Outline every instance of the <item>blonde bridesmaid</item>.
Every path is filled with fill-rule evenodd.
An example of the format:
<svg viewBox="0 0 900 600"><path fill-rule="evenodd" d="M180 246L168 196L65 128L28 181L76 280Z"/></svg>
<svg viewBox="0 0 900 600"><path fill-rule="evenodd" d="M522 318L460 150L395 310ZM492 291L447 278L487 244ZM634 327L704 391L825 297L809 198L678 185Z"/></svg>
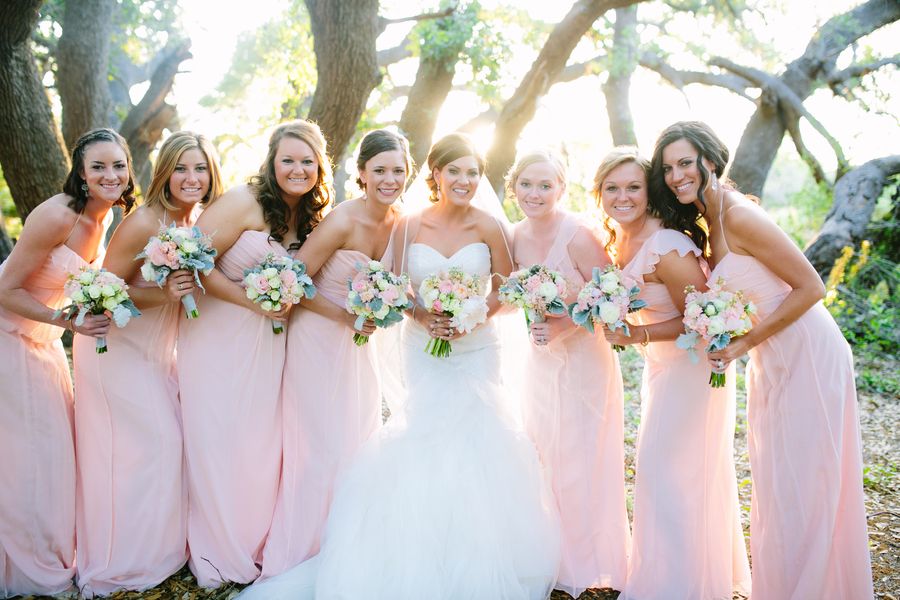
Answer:
<svg viewBox="0 0 900 600"><path fill-rule="evenodd" d="M197 207L219 196L222 188L215 149L204 136L185 131L172 134L162 145L145 203L119 225L110 242L103 266L129 282L131 296L143 314L122 329L113 328L107 336L111 351L98 356L89 337L76 336L74 370L76 397L75 419L78 481L77 508L77 584L83 597L104 596L121 589L140 590L153 587L181 568L187 559L187 489L184 483L181 418L175 367L175 340L183 311L179 300L189 293L200 294L189 271L172 272L163 288L144 280L140 273L141 262L133 260L162 225L191 226L197 216Z"/></svg>
<svg viewBox="0 0 900 600"><path fill-rule="evenodd" d="M203 280L208 294L197 300L201 317L180 323L177 360L189 489L188 538L191 568L201 586L211 588L230 581L244 583L258 578L264 546L274 511L281 467L282 449L281 383L285 357L285 335L273 334L270 319L286 321L290 307L278 312L266 312L247 298L241 283L244 270L257 264L269 253L288 255L288 249L301 246L331 202L331 168L325 153L325 140L316 124L304 121L292 121L279 125L270 136L267 158L249 184L237 186L218 199L199 218L196 225L211 236L219 254L214 271Z"/></svg>
<svg viewBox="0 0 900 600"><path fill-rule="evenodd" d="M641 393L641 420L636 451L636 474L633 509L633 542L629 563L628 581L622 599L639 600L662 598L701 600L730 599L734 592L749 592L750 574L740 519L733 454L735 419L735 377L732 369L726 388L712 389L709 385L710 367L705 361L694 365L685 351L675 346L674 339L684 330L682 320L686 286L705 287L705 266L700 249L681 231L664 227L660 219L648 212L647 175L650 163L633 148L616 148L601 161L595 176L593 193L606 216L605 222L610 238L608 245L619 267L641 287L640 298L648 305L632 315L631 335L603 330L609 343L637 346L645 361Z"/></svg>
<svg viewBox="0 0 900 600"><path fill-rule="evenodd" d="M624 589L630 540L625 501L624 467L623 385L617 356L600 334L594 335L574 325L570 319L549 315L547 322L531 324L532 348L527 352L524 413L526 429L533 438L547 470L560 513L562 528L561 562L556 588L577 597L587 588ZM566 187L565 166L554 152L536 151L520 156L509 175L508 186L526 217L515 228L513 254L517 269L539 263L562 273L570 286L570 302L592 274L593 267L609 265L609 258L594 231L559 206Z"/></svg>
<svg viewBox="0 0 900 600"><path fill-rule="evenodd" d="M335 479L360 446L381 424L381 397L371 344L358 347L353 342L355 316L344 310L348 281L362 264L384 259L397 213L394 205L404 190L411 166L406 138L384 129L368 133L361 142L357 162L359 175L357 181L364 194L337 206L308 237L298 255L313 276L318 293L308 308L293 311L287 331L287 354L282 391L284 406L284 463L275 517L264 553L263 576L277 575L318 553L321 534L329 511ZM363 333L373 333L373 323L366 323Z"/></svg>
<svg viewBox="0 0 900 600"><path fill-rule="evenodd" d="M722 179L730 153L705 122L678 122L661 133L653 152L651 182L655 207L668 227L689 228L700 248L706 241L699 233L701 218L709 234L708 238L713 268L710 279L723 277L729 290L743 290L758 310L752 330L708 358L717 371L748 352L751 358L746 376L748 397L748 439L753 488L751 511L751 553L753 564L753 596L755 600L865 599L874 597L862 482L862 459L852 352L823 303L824 285L815 270L788 236L756 204Z"/></svg>
<svg viewBox="0 0 900 600"><path fill-rule="evenodd" d="M110 318L105 315L88 315L80 326L55 314L66 302L63 286L68 275L88 266L98 266L102 258L101 245L113 205L122 205L128 212L134 201L134 179L126 140L110 129L97 129L84 134L74 145L70 170L61 193L41 203L28 217L16 247L0 269L0 407L0 529L0 598L35 594L50 595L66 591L73 585L75 544L75 462L73 436L73 398L68 362L59 337L66 328L86 337L103 337L109 333Z"/></svg>

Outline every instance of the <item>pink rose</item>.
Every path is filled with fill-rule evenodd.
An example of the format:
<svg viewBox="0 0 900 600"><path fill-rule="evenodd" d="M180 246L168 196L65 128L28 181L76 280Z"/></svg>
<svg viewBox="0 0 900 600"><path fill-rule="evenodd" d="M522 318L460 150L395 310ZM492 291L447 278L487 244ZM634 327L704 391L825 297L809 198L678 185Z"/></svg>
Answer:
<svg viewBox="0 0 900 600"><path fill-rule="evenodd" d="M448 293L454 290L454 285L452 281L446 279L439 282L438 288L439 292L444 293Z"/></svg>

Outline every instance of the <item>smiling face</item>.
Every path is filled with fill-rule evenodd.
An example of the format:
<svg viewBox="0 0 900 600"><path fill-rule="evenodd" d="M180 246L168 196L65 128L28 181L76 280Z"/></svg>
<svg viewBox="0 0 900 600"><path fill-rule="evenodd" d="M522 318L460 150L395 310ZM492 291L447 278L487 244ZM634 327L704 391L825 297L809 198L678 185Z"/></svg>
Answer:
<svg viewBox="0 0 900 600"><path fill-rule="evenodd" d="M698 202L702 183L702 178L698 163L700 159L698 150L686 139L682 138L671 143L662 150L662 170L665 183L674 194L679 203L686 204ZM702 159L707 172L714 172L714 166L705 159Z"/></svg>
<svg viewBox="0 0 900 600"><path fill-rule="evenodd" d="M279 141L274 160L274 170L276 182L282 193L283 198L297 200L312 189L317 183L319 166L317 157L311 147L305 142L293 136L285 136Z"/></svg>
<svg viewBox="0 0 900 600"><path fill-rule="evenodd" d="M85 148L83 170L81 174L88 187L88 197L112 204L120 200L128 185L129 175L126 153L116 142L103 141L90 144Z"/></svg>
<svg viewBox="0 0 900 600"><path fill-rule="evenodd" d="M517 201L524 214L530 218L539 218L547 215L552 212L565 189L565 184L560 181L557 171L549 162L543 161L530 164L522 170L516 179L514 189Z"/></svg>
<svg viewBox="0 0 900 600"><path fill-rule="evenodd" d="M439 199L448 201L453 204L459 206L468 205L475 193L481 177L479 163L475 156L470 155L461 157L447 164L441 169L433 169L433 177L439 188Z"/></svg>
<svg viewBox="0 0 900 600"><path fill-rule="evenodd" d="M604 212L618 223L625 225L637 222L645 218L647 214L648 201L646 176L643 168L635 162L626 162L611 170L600 185L601 205Z"/></svg>
<svg viewBox="0 0 900 600"><path fill-rule="evenodd" d="M183 204L192 205L202 201L209 191L211 179L207 157L199 148L189 148L182 153L169 179L168 186L171 201Z"/></svg>
<svg viewBox="0 0 900 600"><path fill-rule="evenodd" d="M398 199L403 192L407 176L406 155L400 150L392 150L382 152L374 156L365 163L365 167L359 176L366 193L366 199L383 204L389 205Z"/></svg>

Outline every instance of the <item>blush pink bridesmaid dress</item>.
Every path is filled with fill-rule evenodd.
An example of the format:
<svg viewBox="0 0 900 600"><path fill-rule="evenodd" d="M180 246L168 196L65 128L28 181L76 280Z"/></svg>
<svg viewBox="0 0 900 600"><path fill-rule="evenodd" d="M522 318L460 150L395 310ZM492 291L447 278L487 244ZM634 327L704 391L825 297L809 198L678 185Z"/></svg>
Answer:
<svg viewBox="0 0 900 600"><path fill-rule="evenodd" d="M523 414L526 430L534 441L549 478L561 518L561 560L556 587L577 598L585 588L624 589L630 540L625 497L624 460L623 386L618 358L600 332L593 334L573 325L543 348L530 344L526 353ZM574 294L586 283L568 255L568 245L582 225L574 215L565 214L556 239L542 264L562 273Z"/></svg>
<svg viewBox="0 0 900 600"><path fill-rule="evenodd" d="M113 326L107 335L108 353L96 354L94 338L76 335L74 347L75 413L77 481L77 584L84 598L108 595L120 589L143 590L157 585L182 567L187 559L186 523L187 515L187 488L184 480L181 417L175 368L175 344L181 309L177 302L143 310L141 315L121 329ZM133 287L153 287L138 274L128 284Z"/></svg>
<svg viewBox="0 0 900 600"><path fill-rule="evenodd" d="M861 445L852 352L841 331L821 301L788 326L750 350L750 361L747 374L749 445L753 490L751 510L751 555L753 562L753 600L864 600L874 598L863 491ZM727 290L741 290L756 304L758 321L773 313L792 289L755 258L730 252L725 239L726 254L715 267L710 279L724 277Z"/></svg>
<svg viewBox="0 0 900 600"><path fill-rule="evenodd" d="M750 573L740 519L733 451L735 424L735 370L729 368L726 388L713 389L709 386L710 366L705 359L692 363L687 352L670 341L657 341L639 349L645 360L641 392L641 419L636 451L636 473L633 510L633 542L629 565L628 583L621 600L731 600L734 591L749 593ZM641 286L640 296L648 305L630 317L641 326L681 317L665 285L644 280L643 276L654 271L661 257L671 253L700 256L700 250L681 232L664 228L650 235L623 271Z"/></svg>
<svg viewBox="0 0 900 600"><path fill-rule="evenodd" d="M69 366L60 338L63 331L60 327L29 320L0 308L0 405L0 561L0 597L35 594L55 594L71 588L74 572L75 536L75 464L73 434L73 397ZM66 245L59 245L51 251L44 265L30 277L24 288L37 300L53 309L67 304L63 288L67 275L89 264Z"/></svg>
<svg viewBox="0 0 900 600"><path fill-rule="evenodd" d="M318 552L321 535L331 504L335 479L359 448L382 423L381 397L373 360L373 342L358 348L354 343L352 332L344 325L308 310L302 309L293 311L287 331L287 348L282 390L284 418L284 462L277 504L270 535L264 551L263 578L284 572ZM318 293L331 302L343 307L348 292L347 281L355 275L358 266L371 260L361 252L341 249L336 251L313 278Z"/></svg>
<svg viewBox="0 0 900 600"><path fill-rule="evenodd" d="M274 511L282 458L281 380L285 354L285 334L273 334L270 318L246 308L207 295L197 297L201 318L181 322L177 347L177 368L183 419L185 452L189 489L188 541L190 553L189 565L200 585L209 589L227 582L247 583L259 577L263 549ZM267 232L247 230L217 261L216 268L234 282L241 282L244 270L258 264L267 253L288 254Z"/></svg>

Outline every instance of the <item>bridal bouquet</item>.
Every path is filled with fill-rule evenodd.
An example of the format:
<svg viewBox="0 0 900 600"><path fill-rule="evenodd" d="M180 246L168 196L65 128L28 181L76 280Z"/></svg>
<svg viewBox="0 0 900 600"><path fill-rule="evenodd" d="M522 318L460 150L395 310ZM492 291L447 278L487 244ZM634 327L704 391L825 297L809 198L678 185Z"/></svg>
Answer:
<svg viewBox="0 0 900 600"><path fill-rule="evenodd" d="M709 288L707 292L699 292L692 286L686 287L685 310L683 321L686 327L686 333L679 336L675 345L688 351L694 363L698 360L696 347L701 338L707 344L706 352L721 350L728 345L733 338L747 333L752 327L750 317L756 310L752 302L748 301L741 291L733 292L724 289L725 281L720 276ZM711 372L709 384L716 388L725 386L726 377L724 373Z"/></svg>
<svg viewBox="0 0 900 600"><path fill-rule="evenodd" d="M128 285L120 278L107 270L84 267L77 273L70 273L64 285L64 291L73 303L57 311L54 316L64 315L65 320L75 319L75 324L81 327L87 314L99 315L109 312L115 325L120 328L125 326L132 317L137 317L141 314L127 293ZM96 338L96 352L102 354L108 351L105 337Z"/></svg>
<svg viewBox="0 0 900 600"><path fill-rule="evenodd" d="M217 251L212 247L210 237L204 234L196 227L178 227L174 224L167 226L163 224L156 236L151 237L142 252L137 255L135 259L146 259L140 270L145 281L153 281L161 288L171 272L183 269L193 272L195 283L203 290L198 273L207 275L212 271ZM198 318L199 314L195 299L191 293L180 298L188 319Z"/></svg>
<svg viewBox="0 0 900 600"><path fill-rule="evenodd" d="M442 271L423 280L419 289L419 294L423 300L424 307L431 312L452 317L449 324L458 331L468 333L487 319L487 303L484 295L485 283L482 278L466 273L455 266L446 271ZM452 350L450 341L432 337L424 349L436 357L448 357Z"/></svg>
<svg viewBox="0 0 900 600"><path fill-rule="evenodd" d="M566 306L564 301L567 291L567 283L561 273L551 270L541 264L536 264L531 267L513 272L509 276L499 288L499 298L502 303L524 309L527 324L545 322L546 314L566 314Z"/></svg>
<svg viewBox="0 0 900 600"><path fill-rule="evenodd" d="M595 324L606 324L612 332L621 327L627 337L630 333L626 318L628 313L636 311L646 306L645 302L637 298L641 289L626 278L619 268L611 264L602 270L598 267L594 267L591 278L579 292L575 303L569 305L568 312L575 324L583 327L593 333ZM624 350L623 345L613 345L614 350L620 352Z"/></svg>
<svg viewBox="0 0 900 600"><path fill-rule="evenodd" d="M403 320L403 310L412 308L412 303L405 292L410 282L405 275L398 276L389 271L378 261L371 260L364 265L358 265L359 271L348 283L349 290L345 305L347 311L358 316L354 325L358 330L368 318L373 320L378 327L387 327ZM368 343L369 337L356 332L352 338L358 347Z"/></svg>
<svg viewBox="0 0 900 600"><path fill-rule="evenodd" d="M306 274L306 267L304 263L289 256L279 256L269 253L258 265L244 271L243 283L247 298L260 305L264 311L279 311L286 305L298 304L303 298L313 298L316 292L311 278ZM283 332L283 324L272 319L272 328L274 333L279 334Z"/></svg>

